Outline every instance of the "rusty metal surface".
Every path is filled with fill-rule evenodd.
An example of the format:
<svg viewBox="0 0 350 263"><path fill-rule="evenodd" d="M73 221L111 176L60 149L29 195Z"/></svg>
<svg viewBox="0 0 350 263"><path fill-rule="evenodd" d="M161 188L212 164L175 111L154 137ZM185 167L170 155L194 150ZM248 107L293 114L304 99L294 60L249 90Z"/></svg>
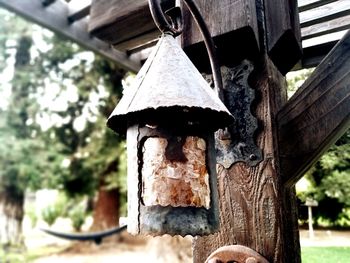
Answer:
<svg viewBox="0 0 350 263"><path fill-rule="evenodd" d="M203 207L209 210L210 204L210 199L209 176L206 164L206 143L204 139L197 137L190 136L185 138L183 144L180 137L178 137L179 140L171 143L164 138L148 138L144 144L142 175L142 198L145 206L150 206L154 205L178 207L178 206L185 207L191 206L198 207ZM168 148L176 148L177 143L183 156L180 160L170 160L166 153ZM180 154L176 154L176 157Z"/></svg>
<svg viewBox="0 0 350 263"><path fill-rule="evenodd" d="M256 146L254 135L258 127L257 119L252 115L251 110L252 103L255 98L255 92L248 83L248 78L253 69L253 64L246 60L238 66L233 68L222 67L224 90L225 104L228 105L229 110L234 117L234 121L228 126L226 130L219 130L216 135L217 161L226 168L237 162L244 162L251 166L257 165L262 159L262 151Z"/></svg>
<svg viewBox="0 0 350 263"><path fill-rule="evenodd" d="M269 263L265 258L255 251L250 248L244 246L238 245L231 245L229 246L225 246L218 249L211 254L207 259L205 263L228 263L232 262L241 263Z"/></svg>
<svg viewBox="0 0 350 263"><path fill-rule="evenodd" d="M208 130L216 130L221 127L225 127L227 123L232 122L232 116L213 90L210 87L189 59L173 37L169 35L163 35L160 39L157 45L135 79L132 87L126 89L123 97L109 118L107 124L109 127L118 132L124 132L127 126L127 121L131 125L134 123L155 123L167 121L183 121L185 118L188 122L199 123Z"/></svg>

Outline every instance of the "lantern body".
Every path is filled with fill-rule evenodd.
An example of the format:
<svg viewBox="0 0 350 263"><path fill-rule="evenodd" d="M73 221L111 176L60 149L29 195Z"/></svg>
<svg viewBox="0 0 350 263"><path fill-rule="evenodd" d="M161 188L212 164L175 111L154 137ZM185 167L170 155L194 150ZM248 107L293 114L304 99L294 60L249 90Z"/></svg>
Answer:
<svg viewBox="0 0 350 263"><path fill-rule="evenodd" d="M165 234L176 235L206 235L218 231L219 224L216 173L216 165L213 133L206 133L198 131L186 132L175 129L168 129L156 127L142 126L138 124L127 129L128 177L128 232L135 234L161 235Z"/></svg>
<svg viewBox="0 0 350 263"><path fill-rule="evenodd" d="M128 169L128 231L133 234L169 235L206 235L215 232L219 228L218 211L218 198L216 178L216 166L214 142L214 132L232 122L232 116L180 47L175 39L171 35L164 34L137 75L131 88L126 89L123 97L112 113L108 120L107 125L115 131L127 135Z"/></svg>

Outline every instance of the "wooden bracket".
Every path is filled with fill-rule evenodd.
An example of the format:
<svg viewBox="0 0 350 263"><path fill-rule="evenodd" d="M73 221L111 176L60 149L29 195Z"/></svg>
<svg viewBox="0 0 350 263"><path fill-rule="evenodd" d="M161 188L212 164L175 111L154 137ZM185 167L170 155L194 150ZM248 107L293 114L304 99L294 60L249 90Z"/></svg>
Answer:
<svg viewBox="0 0 350 263"><path fill-rule="evenodd" d="M279 137L281 169L283 172L283 181L288 186L293 185L318 159L328 148L332 144L350 127L350 31L343 38L321 63L312 74L287 103L277 115L277 120L279 128Z"/></svg>

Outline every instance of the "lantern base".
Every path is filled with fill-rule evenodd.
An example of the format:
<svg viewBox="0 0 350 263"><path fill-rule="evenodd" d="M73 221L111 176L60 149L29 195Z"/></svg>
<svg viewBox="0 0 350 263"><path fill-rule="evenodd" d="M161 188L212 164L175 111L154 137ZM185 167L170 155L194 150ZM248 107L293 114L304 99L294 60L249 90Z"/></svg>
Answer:
<svg viewBox="0 0 350 263"><path fill-rule="evenodd" d="M141 234L155 236L161 236L167 234L172 236L179 235L183 237L187 235L196 236L202 236L212 234L219 230L219 220L218 213L211 209L187 207L155 206L146 207L141 205L141 214L139 220L139 225L136 232L135 226L127 231L132 234Z"/></svg>

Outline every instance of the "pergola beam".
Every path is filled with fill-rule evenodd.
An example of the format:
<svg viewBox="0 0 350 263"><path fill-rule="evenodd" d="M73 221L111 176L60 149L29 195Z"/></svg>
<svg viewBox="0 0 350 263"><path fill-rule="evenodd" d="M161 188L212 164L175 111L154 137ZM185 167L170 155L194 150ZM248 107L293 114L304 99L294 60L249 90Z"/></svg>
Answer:
<svg viewBox="0 0 350 263"><path fill-rule="evenodd" d="M9 1L5 0L0 0L0 7L3 7L18 14L31 21L49 29L58 34L77 43L82 46L99 54L115 62L125 69L136 72L140 69L140 61L135 56L133 57L128 56L125 52L121 52L112 48L107 44L97 39L90 36L88 32L86 19L82 19L72 24L68 22L69 11L69 7L67 3L61 0L57 0L53 2L45 8L41 0L24 1L22 0L13 0Z"/></svg>
<svg viewBox="0 0 350 263"><path fill-rule="evenodd" d="M91 5L87 6L75 12L71 12L71 13L68 17L68 21L71 23L73 23L89 15L90 10L91 6L89 6Z"/></svg>
<svg viewBox="0 0 350 263"><path fill-rule="evenodd" d="M339 0L299 0L298 2L299 8L298 6L299 12L301 12L306 11L312 9L328 4Z"/></svg>
<svg viewBox="0 0 350 263"><path fill-rule="evenodd" d="M43 0L41 1L43 6L46 7L50 5L56 1L57 0Z"/></svg>
<svg viewBox="0 0 350 263"><path fill-rule="evenodd" d="M301 12L299 16L300 16L300 24L301 28L302 28L314 25L328 21L334 19L345 16L350 14L350 8L349 1L347 0L339 0L335 3L330 3L327 5L310 10L306 12Z"/></svg>
<svg viewBox="0 0 350 263"><path fill-rule="evenodd" d="M71 23L73 23L89 15L91 6L91 0L71 0L68 4L69 13L68 16L68 21Z"/></svg>
<svg viewBox="0 0 350 263"><path fill-rule="evenodd" d="M302 40L304 40L325 35L332 33L337 32L348 29L350 28L350 15L349 15L328 21L315 25L307 27L301 29Z"/></svg>
<svg viewBox="0 0 350 263"><path fill-rule="evenodd" d="M348 32L331 51L319 65L313 73L299 89L278 114L277 119L279 128L280 162L282 174L282 178L286 186L292 186L318 159L350 126L350 32Z"/></svg>

